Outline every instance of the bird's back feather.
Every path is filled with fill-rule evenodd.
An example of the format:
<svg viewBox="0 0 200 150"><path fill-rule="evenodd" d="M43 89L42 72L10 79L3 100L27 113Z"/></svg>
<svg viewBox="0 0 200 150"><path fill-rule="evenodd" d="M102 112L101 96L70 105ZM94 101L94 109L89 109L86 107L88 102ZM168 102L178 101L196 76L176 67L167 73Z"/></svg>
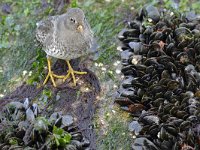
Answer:
<svg viewBox="0 0 200 150"><path fill-rule="evenodd" d="M48 17L47 19L39 21L37 24L36 32L36 36L37 40L41 42L44 45L46 45L46 42L48 42L48 39L51 38L52 34L53 36L54 27L54 23L56 19L56 16L50 16L52 17Z"/></svg>

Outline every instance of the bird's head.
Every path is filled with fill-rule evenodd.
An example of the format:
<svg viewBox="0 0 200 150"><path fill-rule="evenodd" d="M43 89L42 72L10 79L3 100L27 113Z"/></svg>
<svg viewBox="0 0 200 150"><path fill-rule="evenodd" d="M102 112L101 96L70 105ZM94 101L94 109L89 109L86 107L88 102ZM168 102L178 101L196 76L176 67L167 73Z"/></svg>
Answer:
<svg viewBox="0 0 200 150"><path fill-rule="evenodd" d="M76 31L82 33L84 31L85 25L85 16L83 11L79 8L72 8L68 9L68 10L66 14L65 20L65 24L66 28L71 29L69 30Z"/></svg>

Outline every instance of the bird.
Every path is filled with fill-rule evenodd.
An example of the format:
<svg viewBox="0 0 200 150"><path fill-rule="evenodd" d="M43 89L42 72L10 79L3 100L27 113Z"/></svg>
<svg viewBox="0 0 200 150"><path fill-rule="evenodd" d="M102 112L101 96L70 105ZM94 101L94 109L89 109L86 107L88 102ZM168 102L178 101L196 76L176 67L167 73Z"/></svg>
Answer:
<svg viewBox="0 0 200 150"><path fill-rule="evenodd" d="M83 56L85 57L91 53L95 51L90 49L94 42L94 34L89 24L83 11L79 8L68 8L65 14L58 15L54 16L50 16L36 23L37 27L36 28L36 39L43 45L42 49L46 52L47 56L48 69L48 73L45 80L44 79L43 85L45 85L49 79L52 81L54 87L56 87L55 78L59 78L65 81L71 74L73 81L75 87L76 85L75 74L83 75L88 73L86 72L74 71L69 61L72 59L78 58ZM65 60L68 66L68 70L66 75L55 75L51 69L51 59L52 57Z"/></svg>

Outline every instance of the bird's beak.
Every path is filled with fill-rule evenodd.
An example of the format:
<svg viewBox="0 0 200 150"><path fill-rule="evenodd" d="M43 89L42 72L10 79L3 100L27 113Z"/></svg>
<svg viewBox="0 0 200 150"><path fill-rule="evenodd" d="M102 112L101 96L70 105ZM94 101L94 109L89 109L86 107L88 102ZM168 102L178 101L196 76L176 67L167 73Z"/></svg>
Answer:
<svg viewBox="0 0 200 150"><path fill-rule="evenodd" d="M83 26L82 25L78 25L77 29L79 33L80 32L83 32Z"/></svg>

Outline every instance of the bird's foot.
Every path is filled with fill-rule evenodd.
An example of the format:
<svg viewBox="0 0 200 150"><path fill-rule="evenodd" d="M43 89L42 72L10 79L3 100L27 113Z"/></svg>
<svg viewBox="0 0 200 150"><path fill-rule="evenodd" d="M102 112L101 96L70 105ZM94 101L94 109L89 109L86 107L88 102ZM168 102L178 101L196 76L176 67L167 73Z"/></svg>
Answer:
<svg viewBox="0 0 200 150"><path fill-rule="evenodd" d="M52 82L54 87L56 87L56 84L54 78L62 79L66 77L64 76L60 76L55 74L51 71L49 71L47 76L46 77L46 78L43 83L44 86L47 82L49 78L50 78Z"/></svg>
<svg viewBox="0 0 200 150"><path fill-rule="evenodd" d="M70 73L71 74L73 81L75 87L76 85L76 83L75 74L84 75L82 74L87 74L87 72L74 71L69 62L70 61L67 61L68 67L68 71L67 75L63 78L64 83L66 79L70 77Z"/></svg>
<svg viewBox="0 0 200 150"><path fill-rule="evenodd" d="M52 70L51 69L51 60L48 56L47 60L48 66L48 71L49 71L47 76L46 77L46 78L43 83L44 86L47 82L49 78L50 78L52 82L54 87L56 87L56 84L54 78L57 78L62 79L66 76L61 76L54 74Z"/></svg>

